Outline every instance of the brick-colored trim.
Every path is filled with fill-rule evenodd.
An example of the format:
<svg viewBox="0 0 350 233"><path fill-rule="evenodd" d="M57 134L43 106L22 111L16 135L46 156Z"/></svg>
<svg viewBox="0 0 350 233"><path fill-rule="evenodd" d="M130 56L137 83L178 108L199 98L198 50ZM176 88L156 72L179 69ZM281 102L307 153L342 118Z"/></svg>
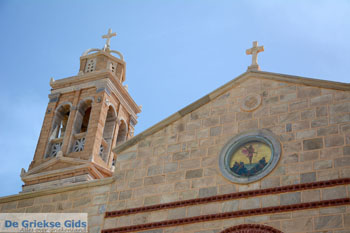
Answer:
<svg viewBox="0 0 350 233"><path fill-rule="evenodd" d="M235 218L252 216L257 215L271 214L275 213L286 212L316 208L337 206L350 204L350 198L344 198L342 199L338 199L321 201L289 205L260 208L222 213L207 215L202 215L193 217L162 221L150 223L116 228L103 230L100 232L105 233L115 233L130 232L146 230L157 228L174 227L174 226L190 224L201 222L205 222L218 220Z"/></svg>
<svg viewBox="0 0 350 233"><path fill-rule="evenodd" d="M279 187L247 191L243 192L239 192L227 194L194 199L187 200L147 206L127 209L115 211L106 212L105 215L106 218L134 214L144 212L148 212L152 211L182 207L209 203L229 200L241 198L248 198L258 196L268 195L305 190L321 188L350 184L350 178L342 178L333 180L323 181L308 183L291 185Z"/></svg>
<svg viewBox="0 0 350 233"><path fill-rule="evenodd" d="M283 233L283 232L269 226L262 225L258 224L242 224L240 225L231 227L224 230L219 233Z"/></svg>

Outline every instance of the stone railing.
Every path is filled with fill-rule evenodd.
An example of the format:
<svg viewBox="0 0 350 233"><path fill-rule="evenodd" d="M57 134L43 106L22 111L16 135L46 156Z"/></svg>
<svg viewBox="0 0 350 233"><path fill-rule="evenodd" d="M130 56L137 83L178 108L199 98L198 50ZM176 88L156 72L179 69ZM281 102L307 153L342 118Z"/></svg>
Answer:
<svg viewBox="0 0 350 233"><path fill-rule="evenodd" d="M73 152L77 152L85 150L84 149L86 138L86 132L82 133L79 133L74 135L74 139Z"/></svg>
<svg viewBox="0 0 350 233"><path fill-rule="evenodd" d="M54 157L58 155L56 154L60 151L61 151L62 146L63 142L63 137L59 138L56 138L51 140L50 143L50 149L48 155L45 157Z"/></svg>

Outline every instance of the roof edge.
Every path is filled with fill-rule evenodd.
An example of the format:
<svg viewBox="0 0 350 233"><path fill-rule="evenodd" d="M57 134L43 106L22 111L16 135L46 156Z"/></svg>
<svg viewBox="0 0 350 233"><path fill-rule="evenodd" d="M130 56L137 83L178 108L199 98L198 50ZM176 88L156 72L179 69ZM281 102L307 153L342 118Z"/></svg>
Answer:
<svg viewBox="0 0 350 233"><path fill-rule="evenodd" d="M199 99L183 108L175 113L154 125L140 133L124 143L114 148L113 151L117 153L121 152L134 145L146 137L155 133L169 125L182 117L187 114L195 110L214 99L228 90L240 84L245 78L254 77L292 83L300 84L304 85L309 86L346 91L350 91L350 84L311 78L299 76L289 75L269 72L261 71L247 71L225 84Z"/></svg>
<svg viewBox="0 0 350 233"><path fill-rule="evenodd" d="M20 193L2 197L0 197L0 204L3 203L25 199L39 197L44 195L55 194L63 192L78 190L85 188L105 185L109 185L115 181L115 177L111 176L113 177L108 177L106 178L88 181L73 184L61 187L59 187L51 189L44 189L35 191L27 192L20 192Z"/></svg>
<svg viewBox="0 0 350 233"><path fill-rule="evenodd" d="M306 77L300 76L290 75L277 73L261 71L251 71L247 73L254 74L255 77L258 77L272 80L286 82L300 84L304 85L317 87L329 89L333 89L346 91L350 91L350 83L346 83L331 81L325 80Z"/></svg>

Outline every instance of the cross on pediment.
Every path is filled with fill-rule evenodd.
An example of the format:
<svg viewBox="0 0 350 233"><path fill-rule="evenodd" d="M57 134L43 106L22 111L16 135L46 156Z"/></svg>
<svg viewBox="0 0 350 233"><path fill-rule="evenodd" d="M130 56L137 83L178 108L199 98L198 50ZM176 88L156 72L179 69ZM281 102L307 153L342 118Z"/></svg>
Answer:
<svg viewBox="0 0 350 233"><path fill-rule="evenodd" d="M260 70L260 68L257 62L257 56L259 52L263 52L264 50L264 46L258 46L258 42L256 41L253 42L253 47L249 49L246 50L246 54L248 55L252 55L252 63L248 68L247 70L249 71L254 70L252 71L256 71Z"/></svg>
<svg viewBox="0 0 350 233"><path fill-rule="evenodd" d="M107 39L106 42L106 43L103 49L104 51L108 50L106 51L110 50L110 39L118 34L114 33L116 32L112 33L112 29L109 29L107 34L102 36L103 39Z"/></svg>

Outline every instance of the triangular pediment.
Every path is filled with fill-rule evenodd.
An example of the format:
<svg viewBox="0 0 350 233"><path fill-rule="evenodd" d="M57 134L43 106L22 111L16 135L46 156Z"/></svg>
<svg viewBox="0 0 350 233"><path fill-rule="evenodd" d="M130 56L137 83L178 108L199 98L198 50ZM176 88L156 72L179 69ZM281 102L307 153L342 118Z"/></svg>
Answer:
<svg viewBox="0 0 350 233"><path fill-rule="evenodd" d="M62 169L74 166L76 166L76 164L74 164L67 162L57 161L57 162L47 167L42 169L43 170L38 170L37 172L31 173L33 174L37 174L43 172L51 171L55 170Z"/></svg>
<svg viewBox="0 0 350 233"><path fill-rule="evenodd" d="M113 149L114 153L118 153L125 150L139 142L149 136L163 129L174 122L179 120L189 113L195 111L212 101L215 101L218 97L223 95L227 92L235 88L246 85L253 85L255 80L266 80L266 82L273 86L273 82L276 85L283 83L286 84L291 84L308 87L322 88L336 91L336 90L344 92L344 91L349 92L350 90L350 84L309 78L289 75L268 72L258 71L249 71L244 73L220 87L208 94L178 111L172 115L149 128L134 137L122 144Z"/></svg>
<svg viewBox="0 0 350 233"><path fill-rule="evenodd" d="M87 164L88 162L83 160L65 157L55 157L40 165L39 166L32 169L25 173L21 174L21 178L31 175L35 175L43 173L52 172L54 172L58 170L71 169L69 168Z"/></svg>
<svg viewBox="0 0 350 233"><path fill-rule="evenodd" d="M22 172L21 176L22 180L35 179L41 177L54 176L58 174L66 174L81 170L89 171L95 177L99 178L108 177L113 173L109 170L93 162L86 161L84 160L66 157L56 157L27 172Z"/></svg>

